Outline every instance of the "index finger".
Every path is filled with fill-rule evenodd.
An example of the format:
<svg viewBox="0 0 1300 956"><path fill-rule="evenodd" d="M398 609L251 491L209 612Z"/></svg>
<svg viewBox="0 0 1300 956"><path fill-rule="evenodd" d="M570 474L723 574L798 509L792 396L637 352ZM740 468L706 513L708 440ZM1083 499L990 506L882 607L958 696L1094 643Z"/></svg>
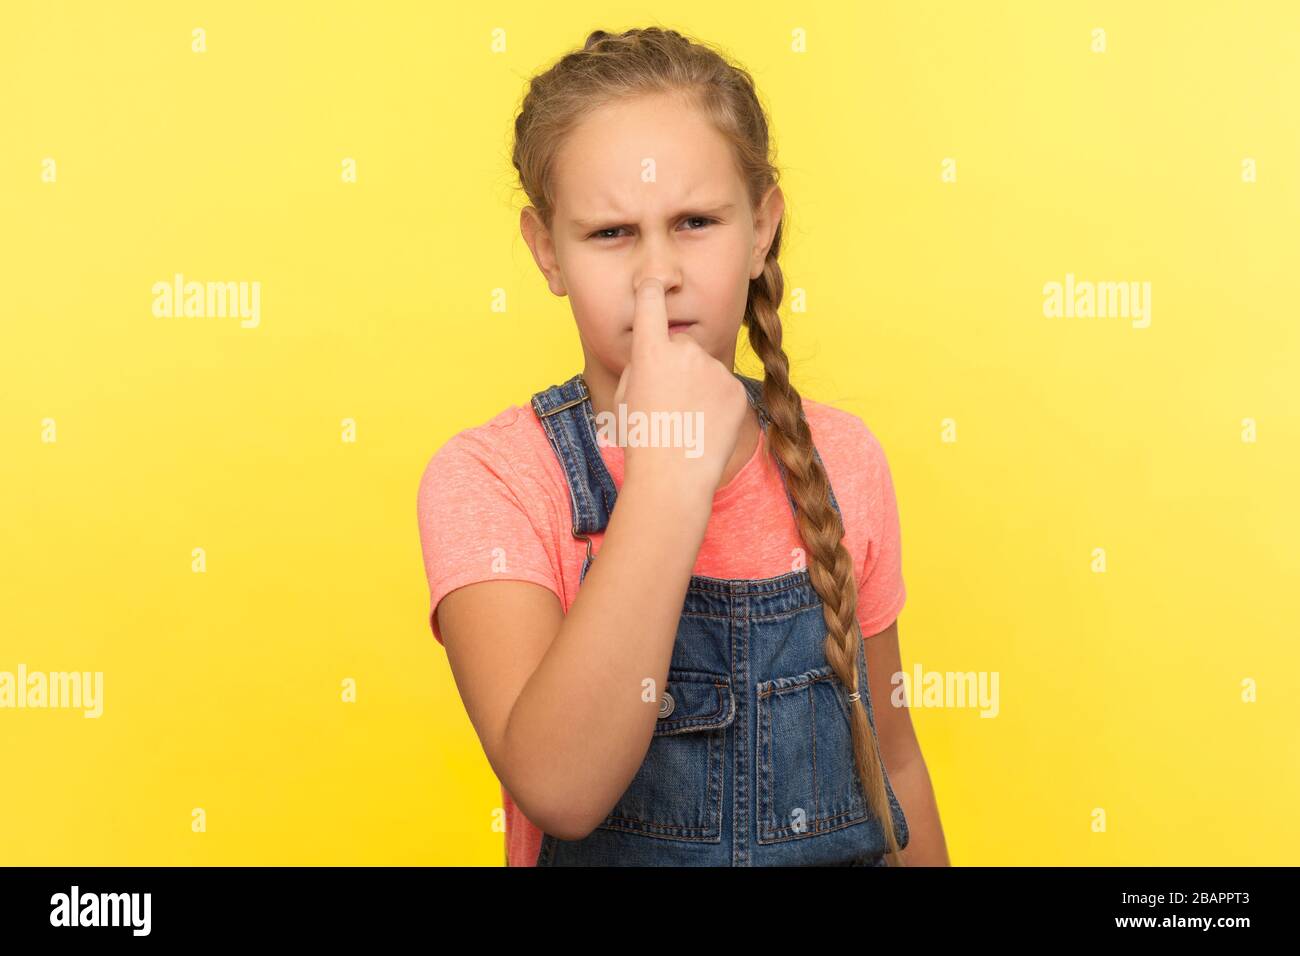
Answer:
<svg viewBox="0 0 1300 956"><path fill-rule="evenodd" d="M668 324L663 285L659 279L646 279L637 288L632 333L632 354L634 358L647 352L656 345L668 341Z"/></svg>

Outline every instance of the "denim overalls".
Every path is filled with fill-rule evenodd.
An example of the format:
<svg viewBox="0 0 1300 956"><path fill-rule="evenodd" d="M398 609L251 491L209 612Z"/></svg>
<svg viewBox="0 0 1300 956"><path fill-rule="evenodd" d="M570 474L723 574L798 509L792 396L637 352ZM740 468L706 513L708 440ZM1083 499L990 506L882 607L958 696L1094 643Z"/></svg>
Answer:
<svg viewBox="0 0 1300 956"><path fill-rule="evenodd" d="M585 838L567 842L544 832L537 866L701 866L886 865L883 827L867 805L852 757L847 691L825 660L823 605L805 569L775 577L750 580L690 577L653 738L640 769L606 820ZM538 393L530 400L567 476L575 535L588 542L579 587L593 559L591 534L604 531L616 500L616 488L601 456L589 394L581 375ZM734 373L743 382L763 429L768 424L759 381ZM886 776L886 787L900 847L910 838L903 813ZM871 725L875 727L864 652L859 650L859 686Z"/></svg>

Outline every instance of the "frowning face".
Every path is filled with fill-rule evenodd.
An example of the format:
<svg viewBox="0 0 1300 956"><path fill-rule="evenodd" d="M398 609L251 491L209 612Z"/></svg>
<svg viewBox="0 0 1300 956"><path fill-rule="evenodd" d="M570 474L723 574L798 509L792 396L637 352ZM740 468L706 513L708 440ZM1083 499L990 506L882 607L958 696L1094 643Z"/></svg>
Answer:
<svg viewBox="0 0 1300 956"><path fill-rule="evenodd" d="M775 186L755 214L728 143L699 112L677 96L655 95L617 101L588 114L567 137L554 165L555 207L551 233L524 219L523 230L554 294L568 295L590 369L594 361L617 378L629 357L636 288L643 278L656 277L663 283L669 322L690 322L683 331L729 368L734 367L735 346L751 279L759 275L784 204Z"/></svg>

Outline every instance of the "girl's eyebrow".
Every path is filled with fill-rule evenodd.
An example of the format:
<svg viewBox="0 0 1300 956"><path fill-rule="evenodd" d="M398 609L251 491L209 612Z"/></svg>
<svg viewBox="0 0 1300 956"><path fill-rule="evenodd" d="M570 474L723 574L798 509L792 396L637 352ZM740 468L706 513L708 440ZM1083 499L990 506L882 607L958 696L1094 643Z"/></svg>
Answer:
<svg viewBox="0 0 1300 956"><path fill-rule="evenodd" d="M735 202L728 202L705 208L697 206L682 210L674 214L669 218L673 219L689 214L701 215L710 214L721 214L735 209ZM589 218L576 218L572 220L573 224L583 228L592 227L604 222L609 222L621 219L625 220L630 217L624 217L617 214L610 214L605 216L597 216Z"/></svg>

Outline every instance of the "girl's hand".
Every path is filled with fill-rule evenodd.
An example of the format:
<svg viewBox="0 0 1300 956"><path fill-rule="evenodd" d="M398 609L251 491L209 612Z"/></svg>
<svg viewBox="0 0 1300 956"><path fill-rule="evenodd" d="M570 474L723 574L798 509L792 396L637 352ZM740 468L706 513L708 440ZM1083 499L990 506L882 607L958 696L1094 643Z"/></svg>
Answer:
<svg viewBox="0 0 1300 956"><path fill-rule="evenodd" d="M686 333L669 334L663 285L658 279L646 279L637 287L630 360L623 370L615 394L615 414L619 406L626 403L629 438L625 451L625 481L657 483L689 495L702 495L709 502L734 451L750 405L746 390L737 377ZM644 414L647 436L658 434L660 446L631 444L631 434L637 411ZM670 413L657 423L651 412ZM675 417L680 418L680 431L671 426Z"/></svg>

